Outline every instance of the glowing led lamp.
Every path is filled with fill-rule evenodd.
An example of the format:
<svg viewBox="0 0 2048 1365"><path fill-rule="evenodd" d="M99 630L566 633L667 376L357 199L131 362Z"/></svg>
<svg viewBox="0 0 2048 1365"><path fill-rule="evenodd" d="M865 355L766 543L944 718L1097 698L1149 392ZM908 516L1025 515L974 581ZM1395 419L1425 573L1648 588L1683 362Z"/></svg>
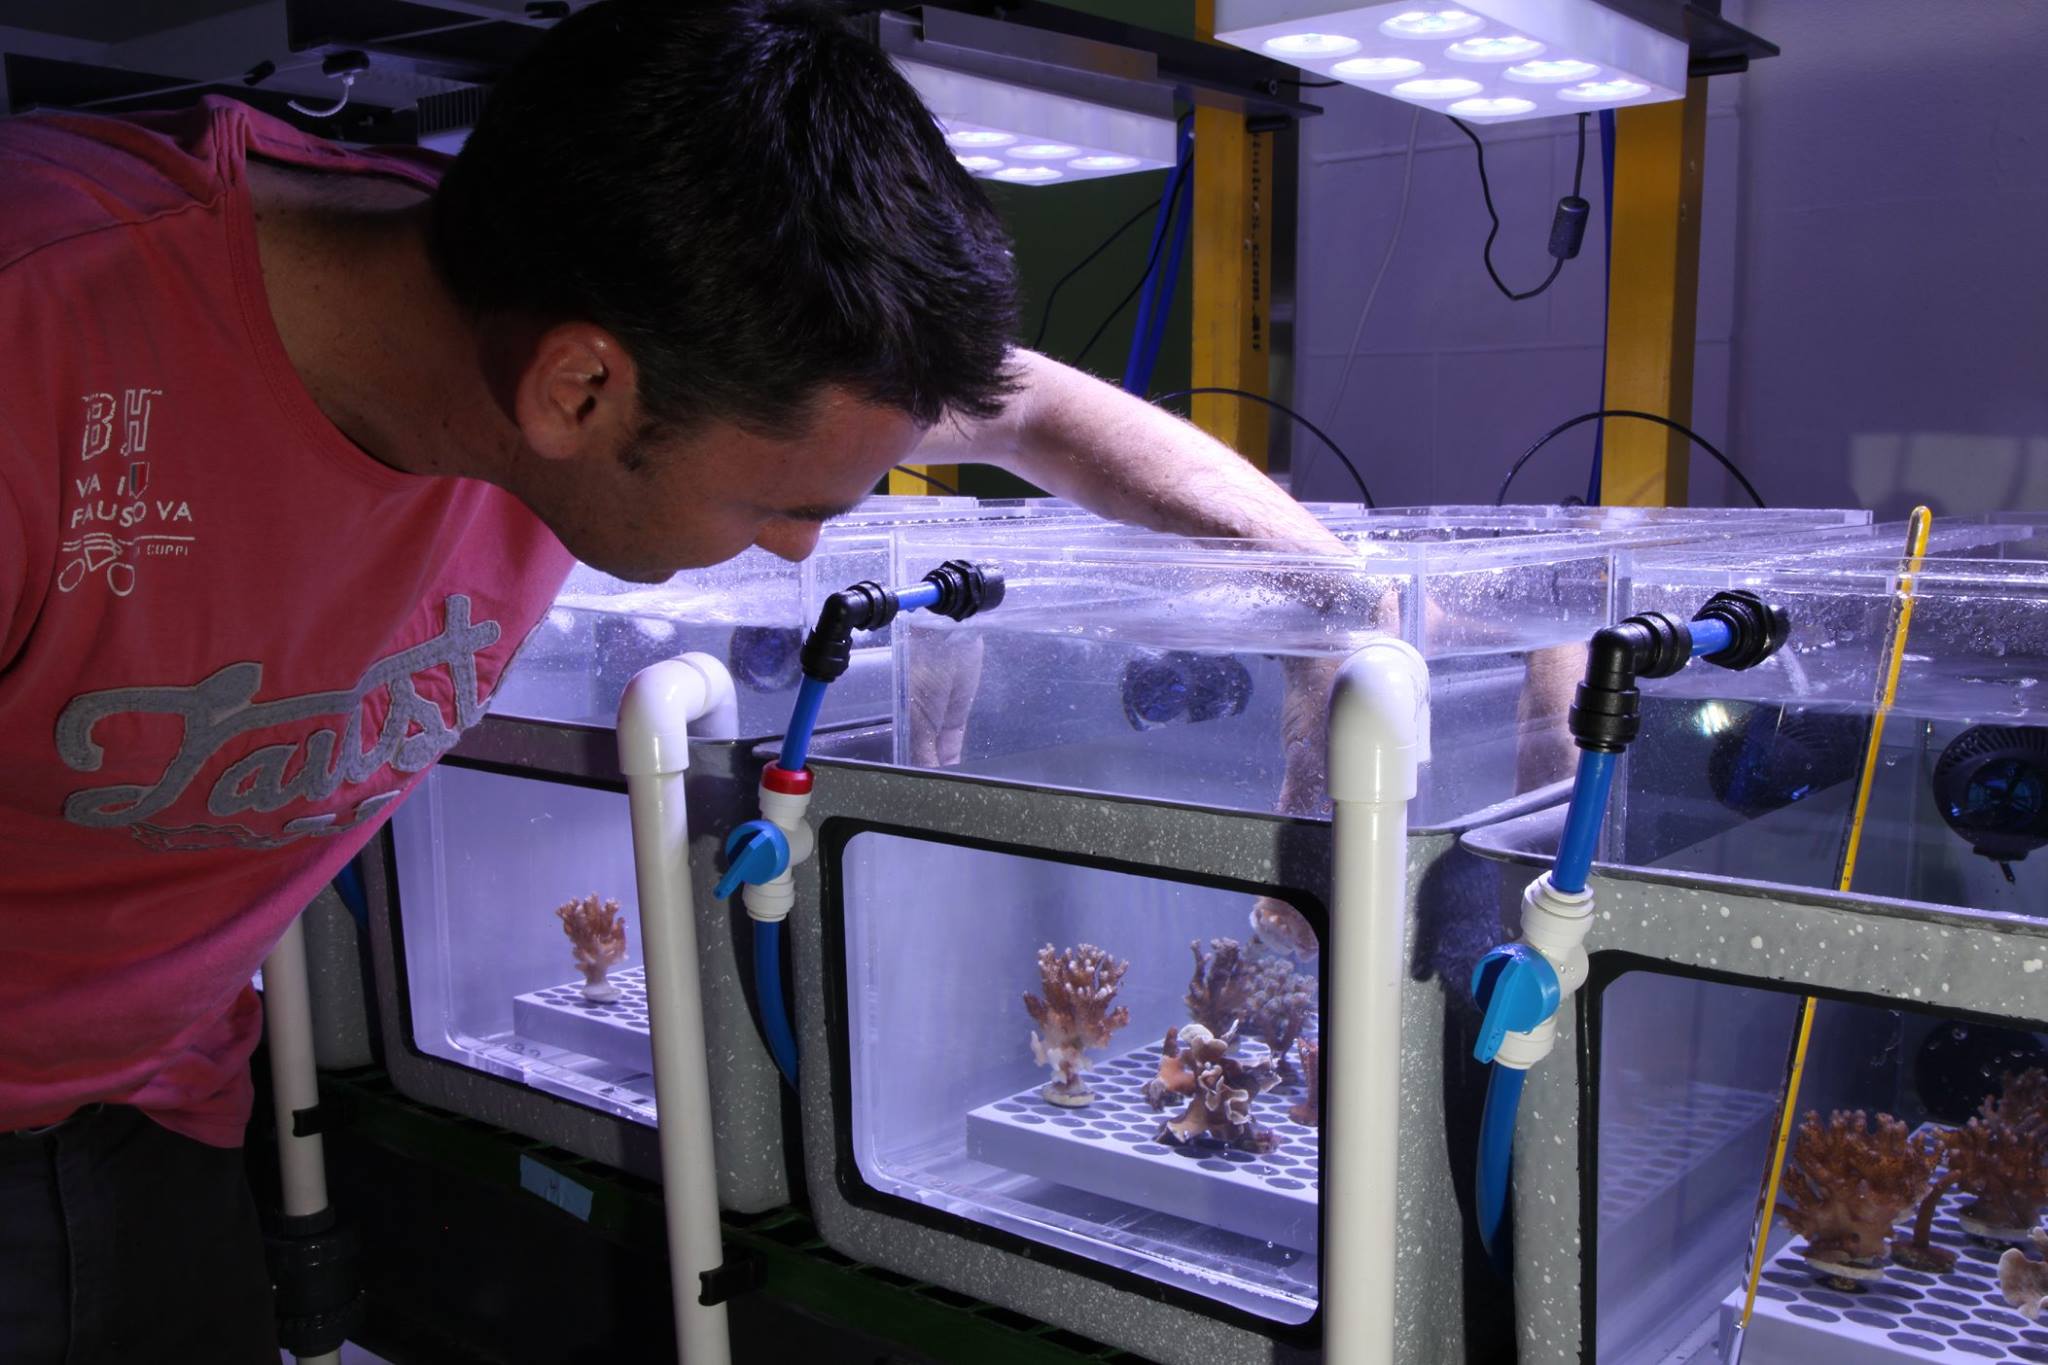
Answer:
<svg viewBox="0 0 2048 1365"><path fill-rule="evenodd" d="M924 100L961 166L976 177L1025 186L1042 186L1170 167L1175 155L1175 127L1171 120L899 58L896 64Z"/></svg>
<svg viewBox="0 0 2048 1365"><path fill-rule="evenodd" d="M1218 40L1293 64L1318 75L1482 123L1545 117L1682 98L1689 60L1685 42L1617 11L1602 0L1384 0L1380 4L1339 0L1216 0Z"/></svg>

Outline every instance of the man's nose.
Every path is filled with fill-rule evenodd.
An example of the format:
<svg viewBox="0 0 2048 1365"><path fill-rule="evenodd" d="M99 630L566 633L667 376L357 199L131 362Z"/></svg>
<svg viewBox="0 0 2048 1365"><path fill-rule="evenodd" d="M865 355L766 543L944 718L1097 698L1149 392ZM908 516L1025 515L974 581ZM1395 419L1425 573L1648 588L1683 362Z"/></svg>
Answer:
<svg viewBox="0 0 2048 1365"><path fill-rule="evenodd" d="M756 545L774 555L791 562L801 562L813 552L819 539L822 527L815 523L792 521L773 521L763 526L755 541Z"/></svg>

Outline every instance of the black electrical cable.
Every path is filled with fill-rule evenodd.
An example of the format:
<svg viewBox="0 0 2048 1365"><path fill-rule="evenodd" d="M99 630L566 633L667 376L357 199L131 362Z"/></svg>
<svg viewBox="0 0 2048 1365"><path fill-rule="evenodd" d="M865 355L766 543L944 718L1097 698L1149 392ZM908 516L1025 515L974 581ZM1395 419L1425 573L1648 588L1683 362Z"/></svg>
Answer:
<svg viewBox="0 0 2048 1365"><path fill-rule="evenodd" d="M1732 475L1759 508L1768 506L1755 488L1732 461L1710 442L1683 424L1658 414L1628 409L1601 409L1576 416L1554 427L1537 440L1517 459L1500 486L1495 505L1503 505L1511 481L1521 469L1543 446L1562 433L1586 422L1608 418L1632 418L1660 424L1683 435L1717 461Z"/></svg>
<svg viewBox="0 0 2048 1365"><path fill-rule="evenodd" d="M1337 86L1344 82L1332 80L1311 80L1284 78L1278 83L1295 85L1300 88L1325 88Z"/></svg>
<svg viewBox="0 0 2048 1365"><path fill-rule="evenodd" d="M1115 230L1058 280L1048 292L1037 332L1031 344L1033 350L1041 349L1048 330L1054 303L1061 288L1106 251L1130 229L1158 207L1159 200L1155 199L1139 210Z"/></svg>
<svg viewBox="0 0 2048 1365"><path fill-rule="evenodd" d="M1376 505L1359 470L1342 448L1326 433L1302 414L1270 398L1237 388L1214 386L1203 386L1168 392L1149 399L1155 406L1172 399L1204 394L1218 394L1231 395L1262 404L1287 416L1308 430L1335 454L1351 474L1367 507L1373 509Z"/></svg>
<svg viewBox="0 0 2048 1365"><path fill-rule="evenodd" d="M1456 116L1449 119L1474 144L1483 198L1491 225L1483 250L1483 260L1488 274L1499 291L1511 301L1521 301L1543 294L1557 278L1566 260L1576 257L1588 209L1581 195L1587 148L1588 113L1580 113L1578 117L1577 158L1571 197L1560 202L1558 220L1553 223L1551 250L1554 260L1551 270L1541 283L1533 289L1517 292L1504 282L1492 262L1491 251L1501 229L1501 223L1492 198L1483 144L1473 129ZM1576 215L1576 235L1569 241L1569 250L1561 250L1562 242L1559 234L1568 215Z"/></svg>
<svg viewBox="0 0 2048 1365"><path fill-rule="evenodd" d="M893 467L896 472L900 472L921 480L945 495L960 496L959 490L913 467L905 465L898 465Z"/></svg>

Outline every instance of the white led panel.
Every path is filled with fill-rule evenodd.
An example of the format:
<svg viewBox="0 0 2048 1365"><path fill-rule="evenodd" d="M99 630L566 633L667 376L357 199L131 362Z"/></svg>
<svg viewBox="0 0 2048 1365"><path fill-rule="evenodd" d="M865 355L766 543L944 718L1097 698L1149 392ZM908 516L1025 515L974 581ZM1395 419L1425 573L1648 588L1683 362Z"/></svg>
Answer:
<svg viewBox="0 0 2048 1365"><path fill-rule="evenodd" d="M900 59L895 64L922 96L963 166L977 177L1021 185L1049 185L1169 167L1174 161L1175 129L1174 121Z"/></svg>
<svg viewBox="0 0 2048 1365"><path fill-rule="evenodd" d="M1217 0L1217 39L1332 79L1480 124L1571 114L1683 98L1688 62L1687 44L1591 0L1469 0L1460 4L1402 2L1346 5L1338 0Z"/></svg>

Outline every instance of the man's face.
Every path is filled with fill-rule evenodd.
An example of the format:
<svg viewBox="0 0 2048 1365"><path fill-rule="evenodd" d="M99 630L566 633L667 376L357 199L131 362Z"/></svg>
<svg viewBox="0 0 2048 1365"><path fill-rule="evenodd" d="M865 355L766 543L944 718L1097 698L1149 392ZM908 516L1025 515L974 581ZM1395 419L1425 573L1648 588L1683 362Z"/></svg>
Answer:
<svg viewBox="0 0 2048 1365"><path fill-rule="evenodd" d="M602 570L629 581L660 582L679 570L717 564L755 545L792 562L809 556L825 521L850 510L869 494L886 471L910 454L923 432L903 411L861 401L841 391L827 391L818 400L808 429L793 438L755 435L725 421L704 422L684 432L638 432L617 443L609 459L584 464L576 486L564 488L549 521L574 555Z"/></svg>

